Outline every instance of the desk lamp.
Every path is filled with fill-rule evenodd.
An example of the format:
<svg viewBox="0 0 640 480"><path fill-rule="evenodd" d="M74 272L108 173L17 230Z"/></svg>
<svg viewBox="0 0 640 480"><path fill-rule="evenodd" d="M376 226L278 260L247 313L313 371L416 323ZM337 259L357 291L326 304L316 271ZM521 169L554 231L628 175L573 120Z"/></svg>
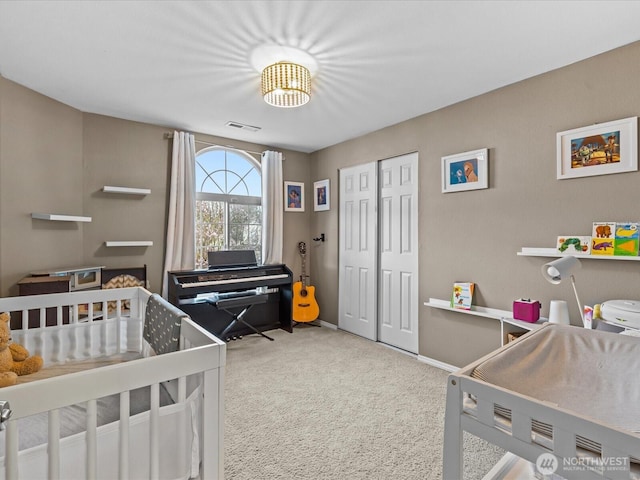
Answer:
<svg viewBox="0 0 640 480"><path fill-rule="evenodd" d="M582 302L581 304L576 287L574 275L569 273L571 270L578 269L581 267L580 261L575 257L571 256L565 256L545 264L542 268L542 274L546 280L553 284L560 284L563 279L570 277L575 296L579 309L580 317L583 323L583 327L585 324Z"/></svg>

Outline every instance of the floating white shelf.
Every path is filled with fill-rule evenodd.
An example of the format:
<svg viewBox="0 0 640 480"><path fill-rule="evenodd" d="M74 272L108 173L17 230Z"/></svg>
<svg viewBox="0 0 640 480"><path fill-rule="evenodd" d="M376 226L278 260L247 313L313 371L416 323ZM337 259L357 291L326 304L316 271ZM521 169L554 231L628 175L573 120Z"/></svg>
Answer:
<svg viewBox="0 0 640 480"><path fill-rule="evenodd" d="M91 217L79 216L65 215L55 214L35 213L31 213L32 218L51 221L57 221L80 222L89 222L93 221Z"/></svg>
<svg viewBox="0 0 640 480"><path fill-rule="evenodd" d="M555 248L542 248L522 247L521 251L516 254L520 256L549 257L555 257L559 258L564 255L559 254ZM572 254L570 255L581 259L606 260L638 261L640 261L640 256L598 255L576 254Z"/></svg>
<svg viewBox="0 0 640 480"><path fill-rule="evenodd" d="M153 241L106 241L105 243L106 247L144 247L153 246Z"/></svg>
<svg viewBox="0 0 640 480"><path fill-rule="evenodd" d="M536 323L527 322L520 320L514 319L512 311L502 310L492 308L477 306L472 306L471 310L460 309L451 307L450 301L440 299L430 298L424 305L435 308L463 314L477 316L494 319L500 321L501 333L501 342L503 346L506 342L507 332L514 331L512 327L516 327L518 332L522 330L529 331L534 330L538 328L549 319L541 317Z"/></svg>
<svg viewBox="0 0 640 480"><path fill-rule="evenodd" d="M451 307L450 301L432 298L428 299L430 301L423 303L427 306L445 310L453 311L458 313L483 317L496 319L499 320L506 317L509 317L513 314L509 311L501 310L486 307L476 306L472 306L471 310L467 310Z"/></svg>
<svg viewBox="0 0 640 480"><path fill-rule="evenodd" d="M136 188L113 186L103 186L103 192L108 193L130 194L135 195L147 195L151 193L151 189L141 188Z"/></svg>

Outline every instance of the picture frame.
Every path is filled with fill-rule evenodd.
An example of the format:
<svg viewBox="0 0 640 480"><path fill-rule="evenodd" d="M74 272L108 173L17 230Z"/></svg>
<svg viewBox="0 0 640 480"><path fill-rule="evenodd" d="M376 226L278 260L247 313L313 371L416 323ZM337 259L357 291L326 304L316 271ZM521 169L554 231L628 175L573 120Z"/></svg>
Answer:
<svg viewBox="0 0 640 480"><path fill-rule="evenodd" d="M557 179L561 180L582 177L638 171L638 147L637 140L638 116L623 119L569 130L557 133Z"/></svg>
<svg viewBox="0 0 640 480"><path fill-rule="evenodd" d="M486 148L475 150L442 157L442 193L448 193L473 190L484 189L488 188L488 172L489 150Z"/></svg>
<svg viewBox="0 0 640 480"><path fill-rule="evenodd" d="M330 183L328 179L323 180L314 182L314 211L326 211L330 210Z"/></svg>
<svg viewBox="0 0 640 480"><path fill-rule="evenodd" d="M304 183L300 182L286 181L284 183L284 210L290 212L304 212L305 208L304 195Z"/></svg>

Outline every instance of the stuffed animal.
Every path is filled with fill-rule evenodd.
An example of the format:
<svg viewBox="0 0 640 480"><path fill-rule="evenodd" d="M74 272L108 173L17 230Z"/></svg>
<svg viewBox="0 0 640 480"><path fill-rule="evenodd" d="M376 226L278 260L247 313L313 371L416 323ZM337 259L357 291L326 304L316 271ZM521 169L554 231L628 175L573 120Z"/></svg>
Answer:
<svg viewBox="0 0 640 480"><path fill-rule="evenodd" d="M39 355L30 356L26 348L22 345L11 343L10 318L10 313L4 312L0 314L0 387L17 384L17 376L26 375L37 372L42 368L43 360Z"/></svg>

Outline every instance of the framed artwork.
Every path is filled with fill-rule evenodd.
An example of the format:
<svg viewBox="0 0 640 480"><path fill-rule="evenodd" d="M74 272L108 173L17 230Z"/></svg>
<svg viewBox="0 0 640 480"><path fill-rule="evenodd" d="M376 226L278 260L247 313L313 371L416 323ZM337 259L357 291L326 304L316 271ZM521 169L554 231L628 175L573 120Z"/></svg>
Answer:
<svg viewBox="0 0 640 480"><path fill-rule="evenodd" d="M442 193L447 193L488 188L488 150L487 148L442 157Z"/></svg>
<svg viewBox="0 0 640 480"><path fill-rule="evenodd" d="M329 179L314 182L314 211L325 211L330 210L330 192Z"/></svg>
<svg viewBox="0 0 640 480"><path fill-rule="evenodd" d="M284 199L285 211L289 211L304 212L304 183L285 181L284 184Z"/></svg>
<svg viewBox="0 0 640 480"><path fill-rule="evenodd" d="M637 116L624 119L570 130L557 133L557 179L568 179L580 177L610 174L634 171L638 171L637 132Z"/></svg>

